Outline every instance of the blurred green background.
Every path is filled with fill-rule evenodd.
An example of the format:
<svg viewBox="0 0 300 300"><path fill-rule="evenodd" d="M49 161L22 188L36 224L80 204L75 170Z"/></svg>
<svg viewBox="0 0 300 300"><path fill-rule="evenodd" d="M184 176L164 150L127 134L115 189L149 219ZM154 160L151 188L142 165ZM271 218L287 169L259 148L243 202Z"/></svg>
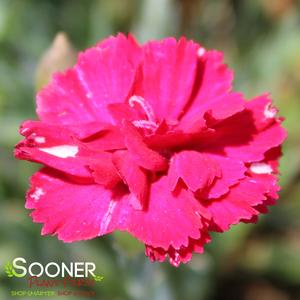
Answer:
<svg viewBox="0 0 300 300"><path fill-rule="evenodd" d="M97 299L199 300L203 299L288 300L300 299L300 94L300 2L295 0L111 0L0 0L0 209L0 299L10 299L10 289L26 289L26 281L15 278L8 279L3 269L4 263L18 256L24 257L29 261L47 262L52 261L94 261L98 271L105 279L96 286ZM176 269L166 264L153 264L144 256L143 249L124 233L84 242L65 244L52 237L40 237L40 225L32 223L24 206L24 195L27 188L29 176L38 168L32 164L14 160L12 152L14 144L19 140L18 127L22 120L35 118L34 90L48 79L45 73L50 72L52 67L62 68L72 62L74 51L88 47L105 37L118 31L134 33L140 42L172 35L177 37L184 35L202 43L206 48L215 48L224 51L226 61L235 71L235 89L245 92L248 98L269 90L285 121L284 125L289 130L289 138L285 143L281 169L282 192L278 205L270 210L269 214L261 217L257 225L237 225L225 234L215 234L204 255L195 255L191 262ZM73 45L73 49L61 35L47 52L58 31L65 31Z"/></svg>

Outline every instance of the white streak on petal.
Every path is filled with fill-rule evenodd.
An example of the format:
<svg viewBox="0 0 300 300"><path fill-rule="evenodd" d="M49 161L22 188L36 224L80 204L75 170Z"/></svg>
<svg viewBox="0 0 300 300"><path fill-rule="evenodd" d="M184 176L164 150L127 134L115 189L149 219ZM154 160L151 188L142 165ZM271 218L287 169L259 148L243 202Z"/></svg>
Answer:
<svg viewBox="0 0 300 300"><path fill-rule="evenodd" d="M40 151L47 153L54 156L62 158L75 157L78 152L79 151L77 146L65 145L59 145L61 146L57 146L46 148L39 148Z"/></svg>
<svg viewBox="0 0 300 300"><path fill-rule="evenodd" d="M43 194L44 196L45 194L45 193L42 188L38 188L40 187L36 188L35 192L29 196L32 198L37 202Z"/></svg>
<svg viewBox="0 0 300 300"><path fill-rule="evenodd" d="M199 48L197 53L199 57L201 57L205 54L206 50L202 47L200 48Z"/></svg>
<svg viewBox="0 0 300 300"><path fill-rule="evenodd" d="M265 107L264 112L264 116L267 118L274 118L276 116L277 112L276 108L272 107L271 104L272 103L268 103Z"/></svg>
<svg viewBox="0 0 300 300"><path fill-rule="evenodd" d="M175 254L174 258L171 258L169 259L171 264L172 264L177 267L179 266L180 262L180 257L178 252L175 252Z"/></svg>
<svg viewBox="0 0 300 300"><path fill-rule="evenodd" d="M93 94L89 87L89 86L86 81L83 73L81 68L76 68L77 75L80 82L86 92L86 96L89 100L90 99L93 97Z"/></svg>
<svg viewBox="0 0 300 300"><path fill-rule="evenodd" d="M249 182L254 183L255 183L256 185L257 181L250 179Z"/></svg>
<svg viewBox="0 0 300 300"><path fill-rule="evenodd" d="M65 111L62 112L57 115L60 117L66 115L68 113Z"/></svg>
<svg viewBox="0 0 300 300"><path fill-rule="evenodd" d="M271 174L273 171L270 165L269 165L265 163L252 163L251 167L250 165L250 169L253 173L260 174Z"/></svg>
<svg viewBox="0 0 300 300"><path fill-rule="evenodd" d="M108 227L111 220L114 209L117 203L117 201L111 200L107 211L104 216L102 220L100 225L100 229L98 235L102 235L106 233Z"/></svg>
<svg viewBox="0 0 300 300"><path fill-rule="evenodd" d="M45 137L42 137L38 136L34 138L35 142L40 143L45 143Z"/></svg>
<svg viewBox="0 0 300 300"><path fill-rule="evenodd" d="M20 132L22 135L28 131L30 129L28 128L22 128L20 131Z"/></svg>

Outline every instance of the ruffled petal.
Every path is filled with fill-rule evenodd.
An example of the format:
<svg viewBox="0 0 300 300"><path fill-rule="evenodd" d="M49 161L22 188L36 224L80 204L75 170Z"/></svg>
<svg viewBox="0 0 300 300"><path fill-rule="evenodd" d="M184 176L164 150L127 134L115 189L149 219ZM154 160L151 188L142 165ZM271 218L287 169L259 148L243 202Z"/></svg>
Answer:
<svg viewBox="0 0 300 300"><path fill-rule="evenodd" d="M81 185L73 183L62 177L54 171L50 169L44 169L34 174L31 179L31 187L27 195L26 208L35 210L30 214L34 222L43 223L42 234L58 235L58 238L66 242L90 239L103 234L108 233L106 224L111 216L113 207L111 204L112 192L97 184L87 184Z"/></svg>
<svg viewBox="0 0 300 300"><path fill-rule="evenodd" d="M63 74L58 73L54 75L53 79L50 84L39 93L37 97L37 112L41 120L46 122L58 124L74 124L98 121L113 123L113 120L107 110L107 105L111 103L121 103L125 101L131 90L135 77L137 67L140 61L140 48L131 36L127 38L120 33L117 37L111 37L98 45L80 54L76 66Z"/></svg>
<svg viewBox="0 0 300 300"><path fill-rule="evenodd" d="M145 248L145 253L150 259L153 262L157 261L162 262L168 257L171 264L174 266L178 267L181 263L185 263L189 262L192 258L193 253L200 253L200 254L204 252L204 245L211 241L209 234L204 230L202 230L200 239L189 239L189 243L187 247L182 247L178 249L171 247L167 250L165 250L162 248L155 248L147 244Z"/></svg>
<svg viewBox="0 0 300 300"><path fill-rule="evenodd" d="M20 131L26 138L15 147L15 156L20 159L24 159L40 163L75 176L84 177L91 177L91 173L86 166L86 161L92 158L94 153L84 150L79 141L74 138L73 133L63 127L47 125L41 122L36 122L28 121L22 124Z"/></svg>
<svg viewBox="0 0 300 300"><path fill-rule="evenodd" d="M197 64L197 49L200 47L192 41L187 41L182 37L178 42L172 38L168 38L161 41L152 41L146 44L143 48L144 53L143 70L143 87L144 97L150 104L153 108L155 115L159 120L165 119L173 121L177 119L188 102L191 95L194 83Z"/></svg>
<svg viewBox="0 0 300 300"><path fill-rule="evenodd" d="M245 177L246 168L243 162L230 158L219 155L207 153L202 153L194 151L182 151L182 152L175 154L171 160L168 175L169 182L171 190L174 190L180 177L191 191L196 192L197 196L202 199L206 199L217 198L223 195L229 191L230 187L238 183L241 179Z"/></svg>
<svg viewBox="0 0 300 300"><path fill-rule="evenodd" d="M244 108L244 101L240 93L229 93L232 88L233 73L223 62L223 53L214 50L210 51L206 51L205 49L201 48L202 51L199 51L199 56L197 76L196 80L197 84L193 93L193 97L191 98L188 106L182 118L182 122L187 126L190 120L192 123L203 118L204 114L210 111L213 117L217 119L223 119L232 115L240 111Z"/></svg>
<svg viewBox="0 0 300 300"><path fill-rule="evenodd" d="M263 161L255 163L249 164L249 175L252 181L264 186L266 191L265 194L267 198L263 202L255 207L260 213L268 213L268 206L276 204L279 197L278 192L280 191L280 187L278 184L278 160L281 153L281 147L277 147L272 149L267 152Z"/></svg>
<svg viewBox="0 0 300 300"><path fill-rule="evenodd" d="M207 190L200 194L200 197L203 198L203 197L211 199L212 198L217 198L223 195L229 191L230 187L236 184L243 178L246 176L245 173L247 169L243 162L232 158L214 154L210 154L206 153L205 156L209 157L215 161L218 165L221 171L221 176L216 178L213 184Z"/></svg>
<svg viewBox="0 0 300 300"><path fill-rule="evenodd" d="M194 132L196 127L200 129L206 126L207 122L206 117L208 116L216 121L225 119L235 114L244 110L246 103L241 93L235 93L231 92L214 98L209 100L201 100L196 107L190 108L186 114L185 114L177 127L185 132Z"/></svg>
<svg viewBox="0 0 300 300"><path fill-rule="evenodd" d="M169 171L168 176L170 187L173 191L176 188L179 178L182 178L185 183L190 190L194 192L201 190L206 189L211 186L215 178L222 176L221 170L217 162L213 158L208 155L203 154L195 151L181 151L173 156L170 163Z"/></svg>
<svg viewBox="0 0 300 300"><path fill-rule="evenodd" d="M222 153L230 157L247 162L261 161L267 151L282 144L287 135L286 131L281 124L281 119L277 118L274 113L271 118L270 114L264 112L270 104L270 100L268 100L263 96L248 102L245 110L226 120L217 124L214 128L216 133L214 137L206 141L206 145L203 145L202 150L217 153Z"/></svg>
<svg viewBox="0 0 300 300"><path fill-rule="evenodd" d="M113 155L113 162L117 169L124 182L128 187L131 193L130 198L130 202L134 209L141 209L145 207L147 203L148 193L148 185L146 172L139 167L133 160L130 154L126 151L116 151Z"/></svg>
<svg viewBox="0 0 300 300"><path fill-rule="evenodd" d="M246 108L251 111L255 128L260 131L265 129L271 125L275 122L282 121L282 118L278 118L277 113L278 113L277 109L273 106L272 101L267 93L262 95L258 96L251 100L252 101L247 102Z"/></svg>
<svg viewBox="0 0 300 300"><path fill-rule="evenodd" d="M186 247L189 242L189 238L199 239L200 235L200 230L204 226L201 217L202 208L198 201L190 193L183 189L174 193L170 192L167 178L164 176L152 184L149 197L149 204L146 210L136 210L132 209L128 199L122 201L122 206L118 207L120 216L117 219L124 220L128 220L123 223L123 230L126 230L146 244L155 247L160 247L166 250L171 246L179 250L182 246Z"/></svg>
<svg viewBox="0 0 300 300"><path fill-rule="evenodd" d="M228 68L226 64L223 63L223 53L215 50L204 51L203 55L199 56L202 74L201 75L201 81L199 85L199 89L192 106L189 108L192 110L197 107L203 105L203 102L212 102L215 98L226 94L230 91L232 87L233 75L233 71Z"/></svg>
<svg viewBox="0 0 300 300"><path fill-rule="evenodd" d="M76 136L85 134L92 132L89 130L79 132L76 127L73 133L73 126L65 126L53 125L42 122L34 121L25 121L20 128L20 133L26 138L18 144L15 149L15 155L17 158L24 159L40 163L73 176L88 178L106 186L112 186L120 180L117 171L111 161L112 156L111 153L105 152L98 147L92 147L90 143L83 143L84 139L80 141ZM106 130L103 129L99 135L104 137ZM101 172L103 175L100 179Z"/></svg>
<svg viewBox="0 0 300 300"><path fill-rule="evenodd" d="M239 184L231 188L229 193L222 197L208 202L207 200L206 206L212 217L211 230L222 231L228 230L231 225L238 224L242 220L249 220L260 213L254 208L258 205L262 204L266 199L266 195L267 190L265 186L248 177L243 179Z"/></svg>
<svg viewBox="0 0 300 300"><path fill-rule="evenodd" d="M155 171L163 171L168 167L168 163L166 159L157 152L152 150L144 143L142 135L138 131L130 122L124 120L122 129L124 134L125 144L133 159L138 165L148 170Z"/></svg>

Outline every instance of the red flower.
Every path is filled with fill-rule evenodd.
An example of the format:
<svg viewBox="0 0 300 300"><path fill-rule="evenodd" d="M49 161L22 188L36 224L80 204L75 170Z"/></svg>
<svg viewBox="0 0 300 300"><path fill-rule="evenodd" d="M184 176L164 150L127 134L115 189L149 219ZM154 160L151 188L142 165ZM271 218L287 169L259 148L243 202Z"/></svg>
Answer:
<svg viewBox="0 0 300 300"><path fill-rule="evenodd" d="M26 207L33 210L32 215L33 221L43 223L42 234L57 234L59 239L68 242L89 239L109 233L115 230L126 230L146 245L146 254L153 260L163 261L168 254L171 264L176 266L191 259L192 252L202 253L204 244L210 241L209 231L226 231L231 225L241 222L255 222L259 213L265 213L268 205L274 204L279 188L277 184L277 172L280 146L287 135L267 94L246 102L241 93L232 92L233 73L222 63L223 55L215 50L208 51L192 41L181 38L178 42L172 38L150 42L140 47L132 36L121 35L111 37L80 54L76 66L62 74L55 74L51 83L37 95L37 113L40 121L27 121L22 124L20 132L26 138L16 146L15 154L17 158L41 163L46 166L31 177L31 187L27 195Z"/></svg>

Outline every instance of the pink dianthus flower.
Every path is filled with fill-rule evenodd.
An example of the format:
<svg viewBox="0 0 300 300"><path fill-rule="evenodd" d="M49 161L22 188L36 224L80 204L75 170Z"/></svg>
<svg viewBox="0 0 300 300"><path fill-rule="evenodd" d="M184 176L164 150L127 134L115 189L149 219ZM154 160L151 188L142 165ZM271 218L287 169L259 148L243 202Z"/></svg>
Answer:
<svg viewBox="0 0 300 300"><path fill-rule="evenodd" d="M167 38L161 41L150 41L141 47L131 35L127 37L121 34L109 38L80 54L76 65L64 73L56 73L50 83L37 94L37 121L24 121L19 132L26 138L15 147L16 158L34 161L45 166L31 177L31 186L26 198L26 208L34 210L31 214L34 222L43 223L42 234L58 235L59 239L68 242L90 239L107 234L116 230L126 231L145 244L147 256L153 261L162 261L168 256L171 264L176 266L191 259L193 252L202 253L205 243L210 242L210 231L224 232L238 222L256 222L258 214L267 212L267 206L275 203L277 196L278 161L286 134L268 95L262 95L247 102L241 93L232 91L233 74L222 61L224 56L218 51L205 49L195 42L182 38L178 41L172 38Z"/></svg>

